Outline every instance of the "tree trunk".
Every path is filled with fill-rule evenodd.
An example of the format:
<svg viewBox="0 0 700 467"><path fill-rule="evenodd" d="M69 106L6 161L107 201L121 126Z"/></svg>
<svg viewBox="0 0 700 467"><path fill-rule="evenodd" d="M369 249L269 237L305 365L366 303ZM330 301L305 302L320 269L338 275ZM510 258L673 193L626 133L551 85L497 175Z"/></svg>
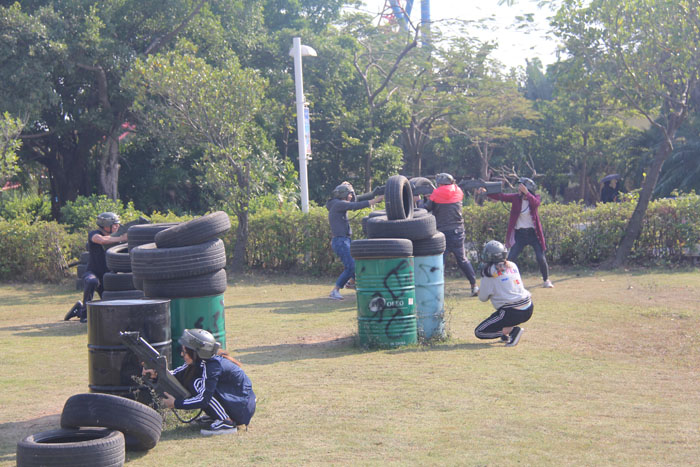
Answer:
<svg viewBox="0 0 700 467"><path fill-rule="evenodd" d="M373 142L370 142L369 150L368 151L365 160L364 188L366 194L372 190L371 185L371 162L373 155Z"/></svg>
<svg viewBox="0 0 700 467"><path fill-rule="evenodd" d="M107 137L104 146L102 156L100 162L100 187L103 194L107 195L111 200L118 200L118 185L119 163L119 147L118 136L119 126L115 132L114 128Z"/></svg>
<svg viewBox="0 0 700 467"><path fill-rule="evenodd" d="M647 175L643 183L638 202L632 215L626 227L624 236L616 251L612 266L615 268L622 266L625 262L633 246L641 231L643 219L650 201L664 163L671 153L671 146L665 141L660 147L652 162ZM674 130L669 139L673 139Z"/></svg>

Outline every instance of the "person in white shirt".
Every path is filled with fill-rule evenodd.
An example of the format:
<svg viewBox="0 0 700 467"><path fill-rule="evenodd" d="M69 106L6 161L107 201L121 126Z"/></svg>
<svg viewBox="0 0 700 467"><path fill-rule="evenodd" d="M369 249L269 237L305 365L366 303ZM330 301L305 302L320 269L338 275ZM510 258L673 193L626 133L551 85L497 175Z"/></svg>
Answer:
<svg viewBox="0 0 700 467"><path fill-rule="evenodd" d="M508 250L504 245L497 241L491 239L484 247L481 258L485 264L481 270L482 275L479 294L479 299L484 302L490 300L496 311L478 325L475 330L476 337L480 339L499 339L508 346L517 346L524 330L518 325L527 321L531 318L534 307L530 293L524 286L516 264L507 260Z"/></svg>

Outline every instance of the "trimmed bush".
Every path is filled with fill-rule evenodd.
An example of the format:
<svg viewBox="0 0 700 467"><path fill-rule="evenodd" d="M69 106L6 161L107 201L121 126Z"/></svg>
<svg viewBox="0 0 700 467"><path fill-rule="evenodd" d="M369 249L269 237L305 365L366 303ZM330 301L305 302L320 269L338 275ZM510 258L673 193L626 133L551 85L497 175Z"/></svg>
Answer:
<svg viewBox="0 0 700 467"><path fill-rule="evenodd" d="M315 206L307 215L297 210L262 210L250 217L249 238L246 261L250 269L274 272L294 272L318 275L336 275L344 268L330 247L331 238L327 209ZM540 209L547 245L547 259L550 264L592 266L610 258L624 233L624 229L634 209L635 200L588 207L578 204L544 204ZM68 275L67 263L76 260L85 247L87 228L72 234L67 232L69 227L52 222L29 223L0 221L0 280L41 281L57 281ZM640 237L635 243L628 261L640 265L664 265L681 263L687 250L700 242L700 196L692 194L672 199L656 200L649 205ZM476 251L480 251L483 244L490 239L504 240L510 208L509 203L487 202L483 207L471 204L464 207L466 237ZM222 236L230 265L236 238L237 220L231 215L232 228ZM371 211L365 210L348 212L354 239L362 238L361 219ZM536 262L531 248L526 248L517 263L525 269L536 270ZM151 216L152 222L181 222L194 217L155 213Z"/></svg>

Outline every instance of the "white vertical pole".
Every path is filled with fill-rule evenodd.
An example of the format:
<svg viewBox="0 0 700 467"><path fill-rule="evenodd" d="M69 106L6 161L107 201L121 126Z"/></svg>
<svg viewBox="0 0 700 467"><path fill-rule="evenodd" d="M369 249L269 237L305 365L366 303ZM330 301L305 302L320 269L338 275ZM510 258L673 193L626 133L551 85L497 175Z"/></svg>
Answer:
<svg viewBox="0 0 700 467"><path fill-rule="evenodd" d="M309 213L308 181L307 180L307 159L305 143L306 139L304 119L304 101L303 88L302 65L302 57L301 40L299 36L293 39L293 45L292 50L294 59L295 77L296 99L297 124L298 136L299 165L302 213Z"/></svg>

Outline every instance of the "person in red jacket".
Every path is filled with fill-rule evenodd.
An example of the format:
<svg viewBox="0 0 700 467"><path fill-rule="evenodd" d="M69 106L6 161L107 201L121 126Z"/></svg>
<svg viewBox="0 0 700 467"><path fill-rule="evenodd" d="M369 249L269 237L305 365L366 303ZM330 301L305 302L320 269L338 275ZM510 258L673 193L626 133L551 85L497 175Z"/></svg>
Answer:
<svg viewBox="0 0 700 467"><path fill-rule="evenodd" d="M464 246L465 236L464 220L462 211L464 194L451 175L447 173L436 174L436 181L438 188L434 190L425 204L425 208L435 216L437 229L445 235L446 249L442 259L445 260L450 252L454 255L458 266L469 282L471 287L471 296L475 296L479 293L474 270L466 255Z"/></svg>
<svg viewBox="0 0 700 467"><path fill-rule="evenodd" d="M545 255L546 245L538 210L541 200L540 195L536 194L536 185L534 181L522 176L519 180L518 193L500 193L487 195L489 199L511 203L511 210L506 235L505 247L509 249L508 261L515 262L525 246L529 245L533 247L543 280L543 287L552 289L553 285L549 278L548 265ZM479 188L476 192L481 193L485 192L485 188Z"/></svg>

